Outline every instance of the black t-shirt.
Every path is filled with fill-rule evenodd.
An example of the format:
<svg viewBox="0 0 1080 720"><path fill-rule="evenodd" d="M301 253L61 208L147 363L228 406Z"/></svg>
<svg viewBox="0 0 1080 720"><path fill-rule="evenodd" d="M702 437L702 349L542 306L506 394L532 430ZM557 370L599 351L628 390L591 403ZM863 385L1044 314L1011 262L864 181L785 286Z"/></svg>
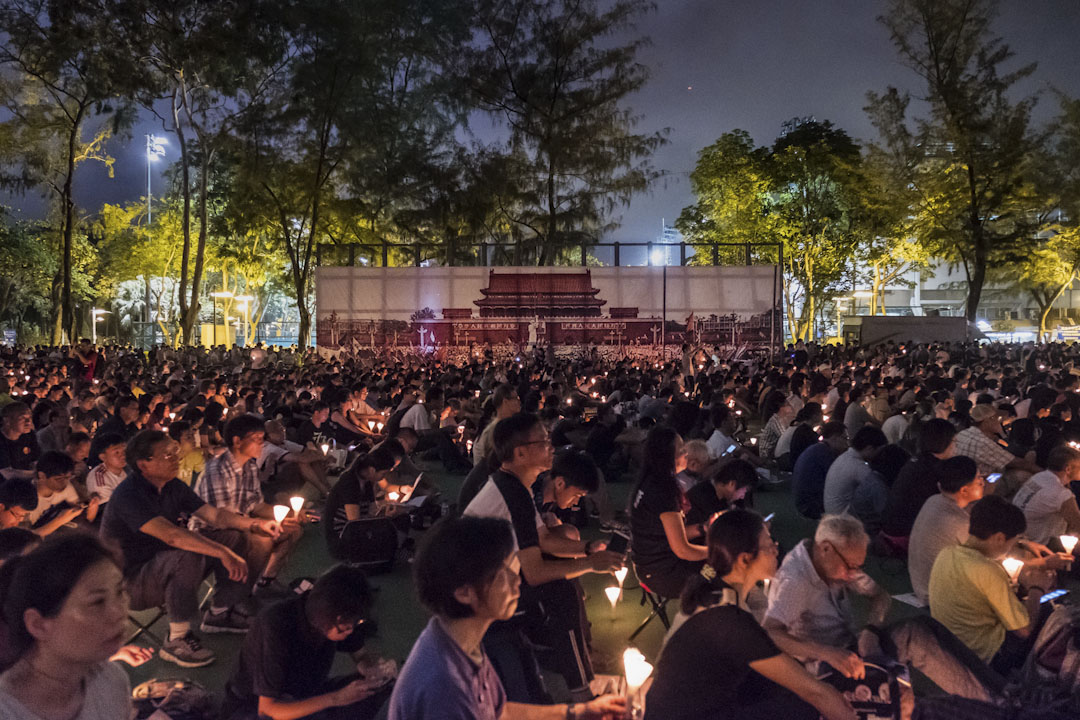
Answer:
<svg viewBox="0 0 1080 720"><path fill-rule="evenodd" d="M750 668L750 663L778 656L781 652L751 614L733 605L713 607L699 612L691 617L671 636L661 654L646 701L646 720L717 720L742 717L741 709L745 705L766 700L761 690L768 690L766 683L759 682L760 676Z"/></svg>
<svg viewBox="0 0 1080 720"><path fill-rule="evenodd" d="M343 641L335 643L310 624L305 613L306 594L276 603L258 614L245 638L234 671L226 686L226 706L230 713L243 709L255 712L260 695L282 701L302 700L324 693L336 652L358 652L364 645L363 633L355 631Z"/></svg>
<svg viewBox="0 0 1080 720"><path fill-rule="evenodd" d="M129 575L160 552L171 550L171 546L152 536L141 532L140 528L155 517L164 517L168 522L185 528L190 517L206 503L188 486L176 478L163 486L160 492L136 470L114 489L109 502L105 506L101 531L104 536L117 542L123 552L125 574Z"/></svg>
<svg viewBox="0 0 1080 720"><path fill-rule="evenodd" d="M789 452L790 460L791 464L794 465L801 453L813 445L818 442L818 434L812 427L805 423L800 423L798 427L794 430L791 440Z"/></svg>
<svg viewBox="0 0 1080 720"><path fill-rule="evenodd" d="M731 503L718 497L713 482L705 481L695 485L686 493L686 497L690 504L690 509L686 515L686 523L690 525L704 522L715 513L725 511L731 508Z"/></svg>
<svg viewBox="0 0 1080 720"><path fill-rule="evenodd" d="M31 470L39 457L40 452L34 431L22 435L14 441L9 439L0 432L0 469L11 468L18 470Z"/></svg>
<svg viewBox="0 0 1080 720"><path fill-rule="evenodd" d="M373 485L360 476L357 472L347 471L332 488L328 496L324 514L328 523L327 532L332 533L334 537L339 537L349 521L345 509L346 505L359 505L361 519L368 516L375 501L375 493Z"/></svg>
<svg viewBox="0 0 1080 720"><path fill-rule="evenodd" d="M938 483L940 479L942 461L931 455L921 455L904 465L892 486L882 519L882 532L892 537L909 537L916 518L924 503L933 495L939 492Z"/></svg>
<svg viewBox="0 0 1080 720"><path fill-rule="evenodd" d="M102 423L95 434L97 436L113 433L121 435L125 440L129 440L137 433L138 429L134 423L129 423L125 424L119 416L113 415L108 418L104 423Z"/></svg>
<svg viewBox="0 0 1080 720"><path fill-rule="evenodd" d="M298 432L299 438L299 443L305 445L312 442L317 448L323 444L330 444L333 434L331 426L328 421L316 428L311 420L306 420L301 425Z"/></svg>
<svg viewBox="0 0 1080 720"><path fill-rule="evenodd" d="M631 513L632 549L633 560L637 566L652 573L658 573L673 569L679 562L669 543L660 516L664 512L685 512L685 498L674 480L662 484L656 480L645 478L634 497Z"/></svg>

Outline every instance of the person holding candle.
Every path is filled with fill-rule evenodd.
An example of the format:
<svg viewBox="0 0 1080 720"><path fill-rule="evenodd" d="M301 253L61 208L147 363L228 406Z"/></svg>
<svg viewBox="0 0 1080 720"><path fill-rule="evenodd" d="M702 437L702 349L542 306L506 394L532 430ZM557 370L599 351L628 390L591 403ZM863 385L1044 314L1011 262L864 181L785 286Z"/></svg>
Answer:
<svg viewBox="0 0 1080 720"><path fill-rule="evenodd" d="M1012 579L1001 562L1012 551L1027 525L1022 510L1000 497L991 495L981 499L971 507L968 539L964 544L942 549L934 563L929 580L930 611L933 617L945 626L983 661L1003 675L1022 666L1035 639L1040 622L1040 599L1050 579L1045 572L1024 571L1019 577L1019 586L1025 597L1021 600L1014 589Z"/></svg>
<svg viewBox="0 0 1080 720"><path fill-rule="evenodd" d="M731 718L791 718L853 720L856 713L838 691L814 678L796 660L782 651L753 617L746 604L747 596L758 583L772 577L777 568L778 547L760 514L736 508L718 517L708 532L708 563L688 582L680 602L680 611L667 635L645 703L645 720L717 720Z"/></svg>
<svg viewBox="0 0 1080 720"><path fill-rule="evenodd" d="M388 720L616 720L625 716L625 699L609 694L582 703L539 705L510 701L482 641L493 623L513 618L520 598L521 575L513 528L505 519L486 517L461 517L441 520L431 529L414 562L414 578L420 602L434 615L415 643L396 682L389 704Z"/></svg>
<svg viewBox="0 0 1080 720"><path fill-rule="evenodd" d="M1067 445L1060 445L1049 453L1046 470L1033 475L1019 488L1012 502L1023 511L1027 524L1027 536L1037 542L1046 544L1056 540L1060 535L1068 533L1073 534L1080 532L1080 510L1076 497L1070 488L1071 483L1080 479L1080 451Z"/></svg>

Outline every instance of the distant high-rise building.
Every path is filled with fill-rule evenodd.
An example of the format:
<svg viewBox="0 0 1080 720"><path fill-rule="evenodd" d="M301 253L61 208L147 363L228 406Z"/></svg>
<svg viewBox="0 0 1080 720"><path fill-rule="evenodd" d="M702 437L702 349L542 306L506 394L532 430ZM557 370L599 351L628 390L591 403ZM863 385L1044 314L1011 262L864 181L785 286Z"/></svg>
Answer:
<svg viewBox="0 0 1080 720"><path fill-rule="evenodd" d="M655 242L659 244L659 248L654 247L652 265L680 265L680 251L679 246L683 239L681 233L673 226L667 224L665 219L662 219L661 232Z"/></svg>

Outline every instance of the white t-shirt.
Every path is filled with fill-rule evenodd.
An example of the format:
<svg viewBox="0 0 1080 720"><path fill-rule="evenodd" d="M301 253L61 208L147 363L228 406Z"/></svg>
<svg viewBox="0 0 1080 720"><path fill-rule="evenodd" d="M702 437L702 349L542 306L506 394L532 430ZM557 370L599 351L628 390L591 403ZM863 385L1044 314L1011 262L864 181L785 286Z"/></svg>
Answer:
<svg viewBox="0 0 1080 720"><path fill-rule="evenodd" d="M288 448L279 446L270 442L264 442L261 454L257 461L258 470L260 483L268 483L279 467L279 462L282 457L291 452Z"/></svg>
<svg viewBox="0 0 1080 720"><path fill-rule="evenodd" d="M420 403L416 403L405 412L400 421L400 427L404 427L411 428L418 432L421 432L432 429L432 424L430 414L426 406Z"/></svg>
<svg viewBox="0 0 1080 720"><path fill-rule="evenodd" d="M108 470L104 463L100 463L88 474L86 483L88 492L99 496L101 503L108 502L114 489L126 478L126 472L115 474Z"/></svg>
<svg viewBox="0 0 1080 720"><path fill-rule="evenodd" d="M889 444L896 444L900 442L909 425L907 418L902 414L898 413L886 419L882 426L882 430Z"/></svg>
<svg viewBox="0 0 1080 720"><path fill-rule="evenodd" d="M710 459L716 459L722 456L730 445L738 445L735 441L718 430L715 430L706 442L709 452Z"/></svg>
<svg viewBox="0 0 1080 720"><path fill-rule="evenodd" d="M66 501L68 503L73 506L79 505L81 501L76 491L72 485L68 484L62 491L53 493L51 496L47 497L38 496L38 503L36 508L26 515L30 525L34 525L49 509Z"/></svg>
<svg viewBox="0 0 1080 720"><path fill-rule="evenodd" d="M75 720L127 720L133 716L130 682L126 673L113 663L104 663L87 678L82 710L75 716ZM0 684L0 718L7 720L42 720L39 716L33 713L12 696Z"/></svg>
<svg viewBox="0 0 1080 720"><path fill-rule="evenodd" d="M1045 544L1051 539L1065 533L1067 524L1060 510L1063 503L1074 497L1070 489L1064 486L1054 472L1047 470L1033 475L1017 492L1013 500L1014 505L1022 509L1027 521L1026 536L1037 542Z"/></svg>

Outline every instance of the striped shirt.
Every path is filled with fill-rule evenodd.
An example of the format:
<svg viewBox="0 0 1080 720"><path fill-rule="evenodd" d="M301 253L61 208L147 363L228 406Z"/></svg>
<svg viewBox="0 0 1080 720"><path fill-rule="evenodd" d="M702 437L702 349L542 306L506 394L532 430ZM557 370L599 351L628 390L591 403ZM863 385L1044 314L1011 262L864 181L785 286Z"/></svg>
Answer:
<svg viewBox="0 0 1080 720"><path fill-rule="evenodd" d="M249 515L263 500L258 475L257 461L251 458L242 466L237 463L231 451L228 450L207 462L204 472L197 480L195 491L204 501L215 508L224 509L245 516ZM193 527L200 527L204 525L197 518L192 518Z"/></svg>

